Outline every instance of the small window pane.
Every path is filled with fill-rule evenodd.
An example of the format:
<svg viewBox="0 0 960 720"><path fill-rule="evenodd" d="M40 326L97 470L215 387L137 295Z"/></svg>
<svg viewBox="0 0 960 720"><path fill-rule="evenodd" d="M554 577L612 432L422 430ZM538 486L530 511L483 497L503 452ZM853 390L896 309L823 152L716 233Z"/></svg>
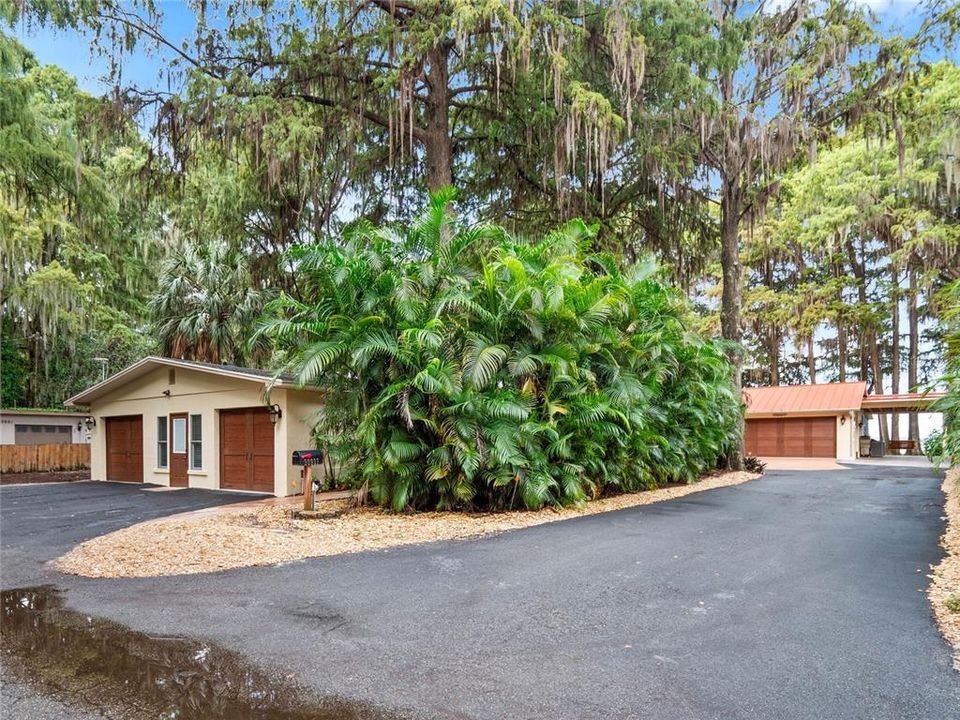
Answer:
<svg viewBox="0 0 960 720"><path fill-rule="evenodd" d="M157 417L157 467L163 469L167 468L168 459L167 454L167 439L168 429L167 425L168 421L166 416Z"/></svg>
<svg viewBox="0 0 960 720"><path fill-rule="evenodd" d="M175 454L182 454L186 452L186 418L174 418L172 422L172 452Z"/></svg>
<svg viewBox="0 0 960 720"><path fill-rule="evenodd" d="M191 439L190 460L190 465L191 469L197 470L202 468L202 416L198 414L190 415L190 435Z"/></svg>

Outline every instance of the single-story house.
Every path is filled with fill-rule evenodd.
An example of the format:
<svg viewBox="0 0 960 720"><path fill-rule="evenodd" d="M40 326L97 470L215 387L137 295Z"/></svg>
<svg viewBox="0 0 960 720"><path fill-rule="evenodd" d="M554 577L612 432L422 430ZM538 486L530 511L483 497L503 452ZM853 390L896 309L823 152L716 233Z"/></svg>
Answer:
<svg viewBox="0 0 960 720"><path fill-rule="evenodd" d="M298 387L291 377L276 377L271 372L234 366L150 356L67 400L67 404L87 408L91 439L91 479L151 483L170 486L252 491L284 496L301 492L301 468L292 465L293 450L312 448L311 418L321 407L318 390Z"/></svg>
<svg viewBox="0 0 960 720"><path fill-rule="evenodd" d="M1 409L0 414L0 445L30 445L88 443L89 437L84 423L87 413L78 411L47 409Z"/></svg>
<svg viewBox="0 0 960 720"><path fill-rule="evenodd" d="M808 384L744 388L745 416L745 449L748 454L763 457L823 457L841 460L853 460L860 456L860 440L861 424L865 413L877 413L923 411L944 393L908 393L893 395L866 395L866 382Z"/></svg>

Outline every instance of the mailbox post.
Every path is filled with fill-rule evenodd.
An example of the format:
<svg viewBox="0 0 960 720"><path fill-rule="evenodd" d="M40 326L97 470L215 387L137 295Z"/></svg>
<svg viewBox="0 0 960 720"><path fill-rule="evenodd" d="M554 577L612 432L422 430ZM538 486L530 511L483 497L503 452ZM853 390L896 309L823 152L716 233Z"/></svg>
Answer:
<svg viewBox="0 0 960 720"><path fill-rule="evenodd" d="M301 475L304 498L304 510L310 511L315 510L315 494L321 490L321 480L312 478L312 466L322 464L324 455L322 449L313 449L311 450L299 450L292 452L292 465L302 467Z"/></svg>

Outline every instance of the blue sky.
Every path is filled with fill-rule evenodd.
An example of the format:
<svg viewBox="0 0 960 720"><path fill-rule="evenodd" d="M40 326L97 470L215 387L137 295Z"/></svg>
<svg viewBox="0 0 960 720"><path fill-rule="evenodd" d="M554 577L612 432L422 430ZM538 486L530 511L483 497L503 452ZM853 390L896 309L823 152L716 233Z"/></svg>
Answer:
<svg viewBox="0 0 960 720"><path fill-rule="evenodd" d="M14 34L20 42L32 52L42 64L56 64L76 77L81 88L95 95L107 94L114 85L108 81L109 60L94 49L93 34L58 30L46 27L32 27L21 24L15 29ZM139 86L166 89L166 82L160 73L172 55L171 51L161 52L140 44L133 53L123 57L121 85L135 84ZM187 4L178 0L158 0L157 5L163 14L162 30L165 37L179 42L190 37L195 26L195 13Z"/></svg>
<svg viewBox="0 0 960 720"><path fill-rule="evenodd" d="M80 87L92 94L107 94L113 85L107 80L108 60L94 51L92 35L70 31L62 31L20 24L14 31L15 36L32 51L41 63L58 65L77 77ZM167 89L167 82L161 71L172 54L170 51L160 52L141 45L123 60L121 85L134 84L145 88ZM911 32L919 25L918 3L906 0L864 0L863 4L871 8L885 27L892 31ZM164 36L179 43L191 36L195 23L193 10L182 0L158 0L157 4L163 14L162 29ZM787 0L768 0L768 5L774 6Z"/></svg>

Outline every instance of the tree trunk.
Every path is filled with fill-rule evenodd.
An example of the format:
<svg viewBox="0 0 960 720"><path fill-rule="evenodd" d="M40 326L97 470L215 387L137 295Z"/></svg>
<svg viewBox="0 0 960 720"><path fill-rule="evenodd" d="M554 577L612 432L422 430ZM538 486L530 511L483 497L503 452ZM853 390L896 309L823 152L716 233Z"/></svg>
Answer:
<svg viewBox="0 0 960 720"><path fill-rule="evenodd" d="M846 328L842 321L838 319L837 324L838 360L838 381L842 383L846 381L846 368L848 356L847 337Z"/></svg>
<svg viewBox="0 0 960 720"><path fill-rule="evenodd" d="M770 384L776 387L780 382L779 371L780 349L780 335L779 330L775 324L770 324L768 331L768 351L770 362Z"/></svg>
<svg viewBox="0 0 960 720"><path fill-rule="evenodd" d="M25 390L25 404L29 407L35 407L41 404L38 400L40 393L40 385L43 380L43 374L41 370L41 365L43 353L40 330L35 327L33 322L28 322L25 345L30 365L32 371L29 375Z"/></svg>
<svg viewBox="0 0 960 720"><path fill-rule="evenodd" d="M428 54L429 65L426 72L426 80L428 91L425 106L426 115L425 120L424 146L428 188L432 193L453 184L452 168L453 158L453 149L449 123L449 109L450 95L448 62L451 44L443 41Z"/></svg>
<svg viewBox="0 0 960 720"><path fill-rule="evenodd" d="M891 278L892 284L891 303L892 307L891 326L892 339L891 350L891 392L897 395L900 391L900 289L899 285L900 279L898 270L895 264L891 262ZM899 423L899 413L893 412L891 417L890 440L900 440Z"/></svg>
<svg viewBox="0 0 960 720"><path fill-rule="evenodd" d="M733 367L733 381L737 397L741 397L742 381L741 375L742 361L740 346L742 336L741 327L742 293L742 271L739 252L739 220L742 201L736 178L723 177L721 181L722 190L721 203L721 261L723 282L721 304L721 325L722 337L733 345L728 355ZM736 444L728 459L728 466L735 471L743 468L743 425L741 421Z"/></svg>
<svg viewBox="0 0 960 720"><path fill-rule="evenodd" d="M739 224L746 199L742 191L741 177L745 169L741 152L744 132L744 121L728 119L723 125L723 142L718 170L720 186L722 295L720 315L722 336L729 344L728 356L733 367L733 383L737 399L742 398L742 360L743 356L741 320L742 308L742 273L739 242ZM728 457L728 467L733 470L742 470L744 454L744 421L741 413L733 448ZM728 69L720 79L720 93L723 104L732 103L735 97L734 71ZM729 6L723 9L723 21L734 10L735 6Z"/></svg>
<svg viewBox="0 0 960 720"><path fill-rule="evenodd" d="M875 331L870 333L870 359L872 368L874 383L874 393L883 395L884 391L882 367L880 361L879 346L877 340ZM881 442L886 443L889 438L887 419L886 413L879 413L877 416Z"/></svg>
<svg viewBox="0 0 960 720"><path fill-rule="evenodd" d="M781 342L780 329L776 323L770 322L767 326L767 347L769 362L769 381L770 385L775 386L779 385L780 380L779 373L779 366ZM765 261L764 267L765 281L767 288L774 288L774 262L768 257Z"/></svg>
<svg viewBox="0 0 960 720"><path fill-rule="evenodd" d="M837 315L835 324L837 333L837 350L838 382L842 383L846 381L848 355L847 332L846 321L842 310L840 310ZM833 264L835 277L840 278L845 277L845 273L842 263L835 261ZM841 286L837 293L837 297L838 305L842 308L844 304L843 290Z"/></svg>
<svg viewBox="0 0 960 720"><path fill-rule="evenodd" d="M909 336L908 359L908 391L916 392L918 383L918 364L919 346L917 280L915 268L911 266L908 271L909 279L908 306L908 330ZM908 429L908 438L916 443L917 450L919 454L920 441L919 420L917 412L911 412L909 416Z"/></svg>
<svg viewBox="0 0 960 720"><path fill-rule="evenodd" d="M858 262L857 253L852 240L848 239L846 245L851 270L857 282L858 304L862 307L866 307L867 301L865 263ZM860 375L859 380L868 381L869 333L860 325L858 335Z"/></svg>
<svg viewBox="0 0 960 720"><path fill-rule="evenodd" d="M868 345L867 338L865 333L862 329L858 334L859 350L859 380L866 382L869 380Z"/></svg>
<svg viewBox="0 0 960 720"><path fill-rule="evenodd" d="M810 384L817 384L816 361L814 350L814 339L812 333L807 340L807 360Z"/></svg>
<svg viewBox="0 0 960 720"><path fill-rule="evenodd" d="M875 328L860 326L859 335L860 361L860 380L869 381L869 372L872 368L874 384L873 393L883 393L883 381ZM866 307L867 303L866 276L866 263L858 261L857 252L852 241L848 239L846 244L848 256L852 271L857 281L858 301L861 307ZM886 418L885 414L877 414L881 442L886 442L888 438Z"/></svg>

